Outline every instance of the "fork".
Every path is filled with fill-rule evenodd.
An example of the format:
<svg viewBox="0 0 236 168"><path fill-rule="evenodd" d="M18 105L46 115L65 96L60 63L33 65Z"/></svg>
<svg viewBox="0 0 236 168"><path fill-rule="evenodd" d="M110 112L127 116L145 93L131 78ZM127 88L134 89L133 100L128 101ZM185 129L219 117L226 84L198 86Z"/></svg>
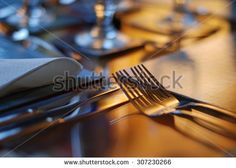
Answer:
<svg viewBox="0 0 236 168"><path fill-rule="evenodd" d="M141 112L146 115L150 117L160 116L161 115L170 113L173 114L177 114L190 116L196 119L200 119L200 120L224 130L230 133L236 134L236 127L235 123L236 115L232 112L226 110L215 106L203 103L192 102L181 105L179 104L181 103L177 98L164 88L143 64L130 68L131 72L134 74L135 79L125 70L119 71L112 74L115 79L125 94L133 105ZM196 110L192 110L192 108L197 106L202 107L208 110L213 110L222 116L230 118L230 121L226 121L222 119ZM189 108L191 110L185 110Z"/></svg>

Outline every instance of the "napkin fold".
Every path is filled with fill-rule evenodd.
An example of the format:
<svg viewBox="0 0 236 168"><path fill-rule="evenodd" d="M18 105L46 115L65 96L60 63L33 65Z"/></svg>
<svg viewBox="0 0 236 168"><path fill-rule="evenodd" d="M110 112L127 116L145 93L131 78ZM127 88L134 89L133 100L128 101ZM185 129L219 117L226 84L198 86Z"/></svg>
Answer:
<svg viewBox="0 0 236 168"><path fill-rule="evenodd" d="M27 89L34 88L47 85L53 83L53 81L56 76L63 76L67 72L73 76L77 76L82 69L82 65L74 60L69 58L37 58L33 59L0 59L0 97L16 92Z"/></svg>

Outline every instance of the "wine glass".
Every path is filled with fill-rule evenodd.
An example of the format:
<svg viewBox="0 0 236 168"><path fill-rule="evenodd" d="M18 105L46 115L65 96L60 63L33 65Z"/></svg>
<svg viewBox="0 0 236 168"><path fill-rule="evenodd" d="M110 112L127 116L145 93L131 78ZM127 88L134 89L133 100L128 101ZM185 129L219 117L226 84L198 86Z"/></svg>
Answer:
<svg viewBox="0 0 236 168"><path fill-rule="evenodd" d="M115 29L112 22L113 18L113 17L117 9L118 4L120 0L95 0L94 10L96 15L96 25L89 31L82 32L77 34L75 38L75 43L80 47L89 49L94 50L105 50L118 49L124 47L127 43L128 38Z"/></svg>
<svg viewBox="0 0 236 168"><path fill-rule="evenodd" d="M49 12L43 7L42 2L41 0L23 0L23 4L21 8L13 15L7 18L7 23L8 23L17 27L25 27L25 23L27 22L27 24L28 30L33 31L41 28L41 27L50 23L55 19L55 16L51 13Z"/></svg>
<svg viewBox="0 0 236 168"><path fill-rule="evenodd" d="M16 12L17 9L20 8L21 4L22 6L22 1L20 0L9 0L7 1L0 1L0 19L3 19Z"/></svg>
<svg viewBox="0 0 236 168"><path fill-rule="evenodd" d="M171 31L174 32L183 31L191 27L197 26L199 23L199 22L192 12L189 10L189 6L190 0L173 0L173 13L167 17L162 20L162 24L167 25L165 26L171 27Z"/></svg>
<svg viewBox="0 0 236 168"><path fill-rule="evenodd" d="M41 26L41 21L42 21L46 22L50 20L47 20L48 16L43 14L47 14L44 8L41 8L41 1L37 0L24 0L23 7L22 7L14 14L9 17L11 19L18 19L20 20L15 20L17 25L15 29L9 30L7 31L3 34L6 38L8 35L12 41L21 45L25 48L30 51L35 51L35 50L40 53L47 56L60 57L64 56L58 49L51 44L44 40L35 36L32 36L30 33L32 28L36 27Z"/></svg>

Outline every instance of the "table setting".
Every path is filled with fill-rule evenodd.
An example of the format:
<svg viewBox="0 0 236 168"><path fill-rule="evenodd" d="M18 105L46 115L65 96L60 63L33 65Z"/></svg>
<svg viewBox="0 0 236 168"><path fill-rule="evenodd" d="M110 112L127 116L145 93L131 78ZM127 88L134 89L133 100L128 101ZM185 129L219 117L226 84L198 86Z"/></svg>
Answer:
<svg viewBox="0 0 236 168"><path fill-rule="evenodd" d="M210 0L147 0L38 0L6 1L2 0L0 4L0 132L0 156L5 157L181 157L236 157L236 93L235 10L235 1L221 0L214 2Z"/></svg>

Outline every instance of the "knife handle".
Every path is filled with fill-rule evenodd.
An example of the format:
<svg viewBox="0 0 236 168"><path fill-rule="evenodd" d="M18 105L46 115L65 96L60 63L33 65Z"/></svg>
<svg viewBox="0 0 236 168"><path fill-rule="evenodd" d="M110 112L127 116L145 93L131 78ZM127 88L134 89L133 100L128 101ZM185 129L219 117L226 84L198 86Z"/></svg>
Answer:
<svg viewBox="0 0 236 168"><path fill-rule="evenodd" d="M227 134L236 138L236 124L225 120L218 117L213 116L202 112L198 110L193 109L190 111L184 110L180 110L180 113L178 114L183 114L186 116L191 116L194 120L202 125L204 125L208 128L210 128L217 132L220 132L224 134Z"/></svg>
<svg viewBox="0 0 236 168"><path fill-rule="evenodd" d="M236 112L231 111L224 109L220 107L214 106L216 105L212 105L205 103L192 102L188 103L182 106L180 106L181 108L190 107L199 107L203 108L207 110L212 110L220 114L223 114L229 117L230 117L235 120L236 118Z"/></svg>

